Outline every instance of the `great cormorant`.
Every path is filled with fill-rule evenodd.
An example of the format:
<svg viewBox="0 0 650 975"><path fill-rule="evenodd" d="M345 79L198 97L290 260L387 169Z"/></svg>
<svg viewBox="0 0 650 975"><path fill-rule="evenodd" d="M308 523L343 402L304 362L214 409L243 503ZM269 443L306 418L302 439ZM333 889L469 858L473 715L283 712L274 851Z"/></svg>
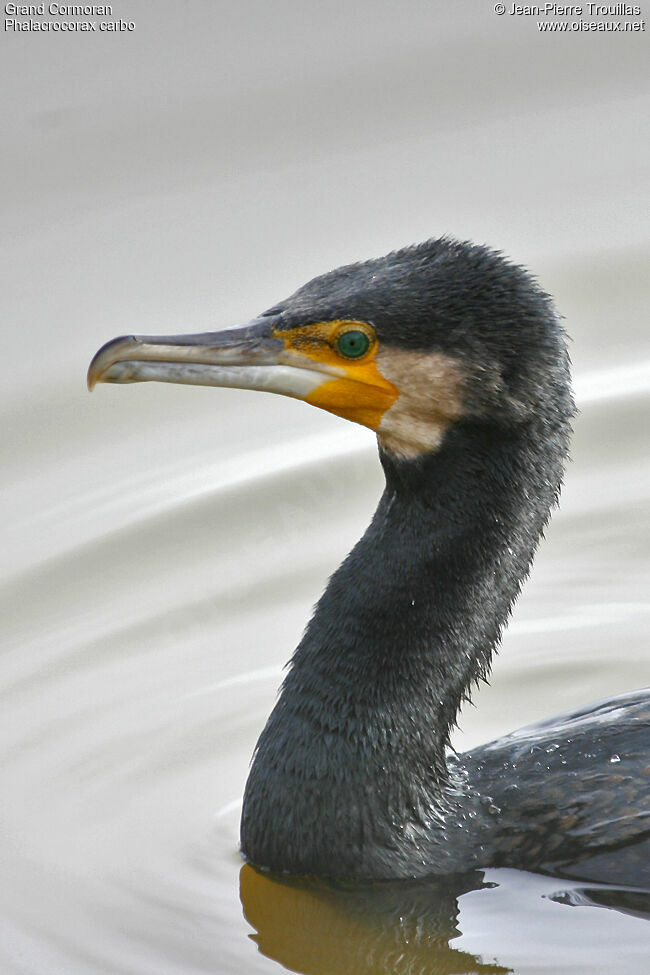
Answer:
<svg viewBox="0 0 650 975"><path fill-rule="evenodd" d="M527 729L459 756L448 752L450 730L473 684L484 677L560 489L574 411L565 336L551 301L526 271L488 248L443 237L319 276L245 326L202 335L120 337L103 346L91 363L88 381L126 383L149 380L267 390L298 398L375 430L387 485L368 530L330 580L294 656L277 703L258 742L245 793L241 827L241 850L250 863L273 871L367 880L413 877L491 866L508 866L618 883L650 885L649 738L650 692L625 695Z"/></svg>

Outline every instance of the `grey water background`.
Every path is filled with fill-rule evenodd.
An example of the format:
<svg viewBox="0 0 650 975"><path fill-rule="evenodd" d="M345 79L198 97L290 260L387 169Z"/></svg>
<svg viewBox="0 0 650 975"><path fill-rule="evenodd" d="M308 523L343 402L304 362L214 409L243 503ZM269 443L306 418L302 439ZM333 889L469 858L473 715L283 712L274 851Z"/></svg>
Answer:
<svg viewBox="0 0 650 975"><path fill-rule="evenodd" d="M240 391L148 385L85 390L85 369L98 345L118 334L209 330L245 321L322 270L444 233L491 243L535 270L567 319L580 413L563 497L512 621L492 677L461 716L458 749L572 707L648 683L648 458L645 439L650 388L648 196L648 34L539 34L533 18L494 15L492 3L175 2L113 4L113 15L136 22L135 32L117 35L0 33L3 102L2 255L2 532L0 592L0 970L4 973L110 973L273 972L279 965L258 953L238 900L238 807L253 746L275 697L282 669L328 576L366 526L382 486L372 433L293 401ZM646 972L650 937L646 921L612 911L553 903L557 880L492 870L495 888L461 897L457 947L522 972Z"/></svg>

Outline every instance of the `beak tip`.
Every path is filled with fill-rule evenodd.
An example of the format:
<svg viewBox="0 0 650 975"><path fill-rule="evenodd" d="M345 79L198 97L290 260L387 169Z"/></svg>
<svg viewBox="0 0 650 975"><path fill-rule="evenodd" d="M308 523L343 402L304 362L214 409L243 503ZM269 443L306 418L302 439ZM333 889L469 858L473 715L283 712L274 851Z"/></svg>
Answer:
<svg viewBox="0 0 650 975"><path fill-rule="evenodd" d="M130 347L134 344L139 344L139 339L135 336L130 336L126 335L113 339L103 345L93 357L90 363L87 374L87 383L88 391L91 393L98 382L103 382L103 377L110 367L115 361L119 361L120 356L115 353L120 352L126 347Z"/></svg>
<svg viewBox="0 0 650 975"><path fill-rule="evenodd" d="M89 392L93 391L96 385L98 378L98 372L95 366L95 358L91 363L87 373L87 387Z"/></svg>

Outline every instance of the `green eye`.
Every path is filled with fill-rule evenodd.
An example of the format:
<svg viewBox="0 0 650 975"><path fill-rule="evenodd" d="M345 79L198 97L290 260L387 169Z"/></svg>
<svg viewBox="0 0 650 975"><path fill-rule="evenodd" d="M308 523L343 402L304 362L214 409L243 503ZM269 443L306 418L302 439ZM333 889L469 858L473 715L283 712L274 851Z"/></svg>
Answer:
<svg viewBox="0 0 650 975"><path fill-rule="evenodd" d="M344 356L348 358L358 358L364 355L368 350L371 344L368 336L365 332L358 330L348 330L340 334L337 338L336 343L338 351Z"/></svg>

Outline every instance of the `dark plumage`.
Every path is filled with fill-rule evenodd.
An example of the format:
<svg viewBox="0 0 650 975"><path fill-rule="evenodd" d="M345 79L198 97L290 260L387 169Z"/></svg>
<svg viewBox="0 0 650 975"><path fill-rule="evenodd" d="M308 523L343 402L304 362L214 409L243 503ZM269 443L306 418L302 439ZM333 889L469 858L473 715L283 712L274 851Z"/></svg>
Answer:
<svg viewBox="0 0 650 975"><path fill-rule="evenodd" d="M402 462L380 452L387 486L368 531L331 579L294 657L279 701L260 739L246 792L242 823L242 849L253 863L295 873L372 877L410 876L498 864L534 869L571 864L601 849L607 852L644 833L638 806L643 782L638 754L647 743L650 711L647 694L623 706L625 714L603 728L588 727L598 738L598 755L588 760L592 737L570 747L571 720L540 727L522 747L508 739L448 763L445 746L459 706L474 681L484 676L559 490L574 410L564 335L551 304L526 272L484 248L442 239L316 278L274 311L286 329L309 320L344 318L369 320L385 344L415 350L443 349L468 367L468 418L449 431L439 451ZM609 763L617 747L639 777L633 803L618 803L613 789L621 772ZM650 882L641 849L631 871L607 867L608 879ZM545 750L558 743L568 750L573 765L563 766L563 748ZM589 832L590 818L608 827Z"/></svg>
<svg viewBox="0 0 650 975"><path fill-rule="evenodd" d="M161 360L170 338L119 339L102 349L91 366L91 380L128 381L147 377L266 388L258 376L233 383L231 364L283 364L307 382L316 370L327 377L312 393L297 392L295 381L276 389L376 428L387 485L368 530L331 579L295 653L279 699L260 738L245 793L241 830L242 852L253 864L276 871L342 878L407 878L498 865L562 872L592 880L648 885L648 791L650 699L646 691L532 728L459 757L448 757L449 735L462 700L485 674L560 489L574 411L565 338L550 300L526 272L489 249L444 238L322 275L239 332L174 338L180 357L201 363L201 380L179 378L178 365L147 373L143 360ZM348 363L338 337L351 327L363 357ZM363 415L351 412L356 390L366 406Z"/></svg>

